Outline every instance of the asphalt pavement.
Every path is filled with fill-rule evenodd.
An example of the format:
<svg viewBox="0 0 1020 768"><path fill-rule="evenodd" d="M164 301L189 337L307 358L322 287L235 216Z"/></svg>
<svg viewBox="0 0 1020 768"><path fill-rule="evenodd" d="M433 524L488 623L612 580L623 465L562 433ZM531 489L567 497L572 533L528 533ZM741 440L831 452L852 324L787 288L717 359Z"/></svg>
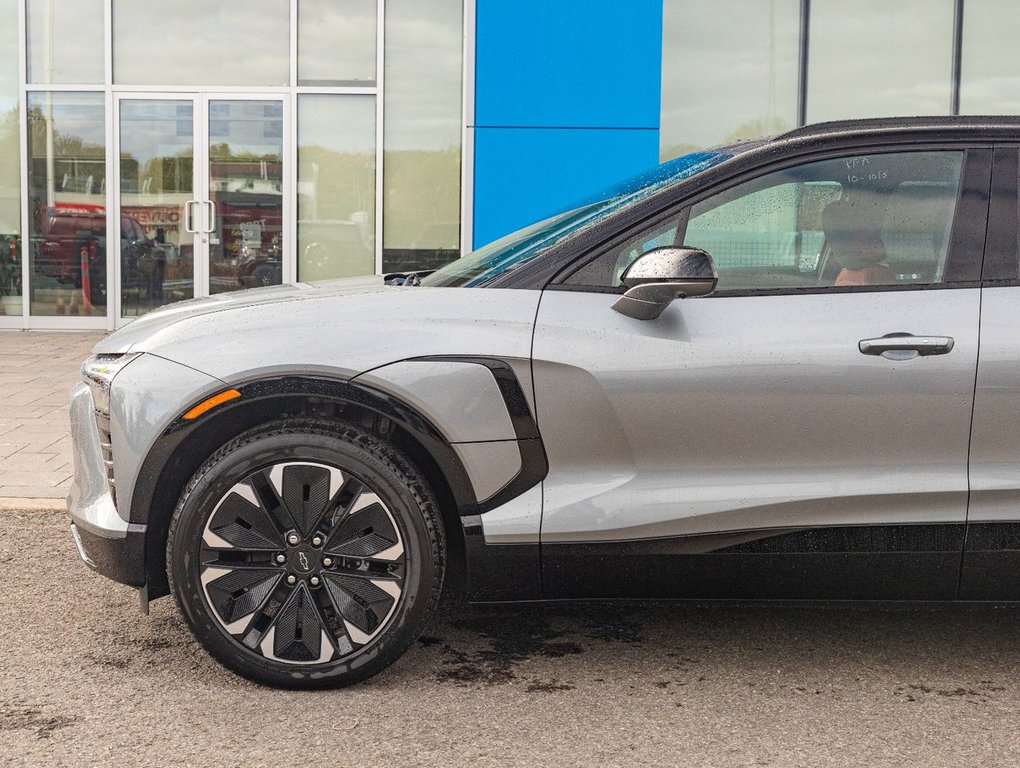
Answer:
<svg viewBox="0 0 1020 768"><path fill-rule="evenodd" d="M135 593L93 574L78 560L61 513L0 511L0 583L4 593L0 643L0 764L16 766L380 766L855 766L1020 766L1020 609L989 607L808 607L671 604L472 608L449 596L421 641L385 674L355 688L313 693L275 691L245 681L217 666L192 639L170 599L156 601L149 616L140 614Z"/></svg>

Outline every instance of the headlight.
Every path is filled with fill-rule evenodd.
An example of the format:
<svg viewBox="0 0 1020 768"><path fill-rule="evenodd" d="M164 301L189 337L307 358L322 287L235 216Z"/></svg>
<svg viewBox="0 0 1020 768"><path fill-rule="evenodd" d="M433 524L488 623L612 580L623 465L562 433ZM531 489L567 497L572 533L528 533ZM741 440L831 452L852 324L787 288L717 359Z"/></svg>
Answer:
<svg viewBox="0 0 1020 768"><path fill-rule="evenodd" d="M81 366L81 374L91 388L96 410L106 415L110 414L110 389L114 378L124 367L141 353L129 354L101 354L90 357Z"/></svg>

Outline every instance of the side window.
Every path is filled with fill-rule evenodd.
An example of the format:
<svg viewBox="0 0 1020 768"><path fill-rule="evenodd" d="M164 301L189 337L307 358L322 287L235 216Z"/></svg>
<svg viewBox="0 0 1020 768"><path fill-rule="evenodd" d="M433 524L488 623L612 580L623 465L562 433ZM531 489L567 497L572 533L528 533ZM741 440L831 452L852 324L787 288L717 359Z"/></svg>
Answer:
<svg viewBox="0 0 1020 768"><path fill-rule="evenodd" d="M584 266L570 276L565 282L574 285L606 287L617 287L621 285L620 278L628 266L642 254L655 248L677 244L678 216L674 217L632 238L622 245Z"/></svg>
<svg viewBox="0 0 1020 768"><path fill-rule="evenodd" d="M642 252L666 243L671 231L674 243L703 249L711 254L719 275L718 291L942 283L963 164L963 151L939 152L879 153L814 162L767 174L722 191L692 206L682 238L676 239L676 222L663 222L600 257L570 277L567 283L619 287L622 273Z"/></svg>

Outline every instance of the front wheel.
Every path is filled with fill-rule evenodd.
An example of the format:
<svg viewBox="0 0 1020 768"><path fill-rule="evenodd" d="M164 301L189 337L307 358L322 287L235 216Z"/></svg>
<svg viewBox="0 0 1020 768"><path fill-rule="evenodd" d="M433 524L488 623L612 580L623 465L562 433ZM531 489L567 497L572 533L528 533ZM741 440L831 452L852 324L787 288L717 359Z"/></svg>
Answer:
<svg viewBox="0 0 1020 768"><path fill-rule="evenodd" d="M220 663L251 680L280 687L339 687L371 677L400 657L417 637L438 602L444 571L443 529L434 496L418 470L401 452L360 430L346 425L311 422L292 425L274 424L248 432L229 442L205 462L185 489L171 520L167 553L168 576L180 608L199 641Z"/></svg>

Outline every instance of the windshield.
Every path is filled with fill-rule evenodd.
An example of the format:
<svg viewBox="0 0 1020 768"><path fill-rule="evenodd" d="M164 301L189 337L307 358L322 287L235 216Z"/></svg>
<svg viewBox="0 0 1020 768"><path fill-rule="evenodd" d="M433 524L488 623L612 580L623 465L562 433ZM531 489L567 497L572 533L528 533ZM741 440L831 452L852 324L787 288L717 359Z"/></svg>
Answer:
<svg viewBox="0 0 1020 768"><path fill-rule="evenodd" d="M624 181L592 197L571 209L519 230L487 245L445 266L422 280L421 285L437 287L478 286L530 261L561 241L604 218L659 191L663 188L701 172L733 156L734 149L698 152L684 155Z"/></svg>

